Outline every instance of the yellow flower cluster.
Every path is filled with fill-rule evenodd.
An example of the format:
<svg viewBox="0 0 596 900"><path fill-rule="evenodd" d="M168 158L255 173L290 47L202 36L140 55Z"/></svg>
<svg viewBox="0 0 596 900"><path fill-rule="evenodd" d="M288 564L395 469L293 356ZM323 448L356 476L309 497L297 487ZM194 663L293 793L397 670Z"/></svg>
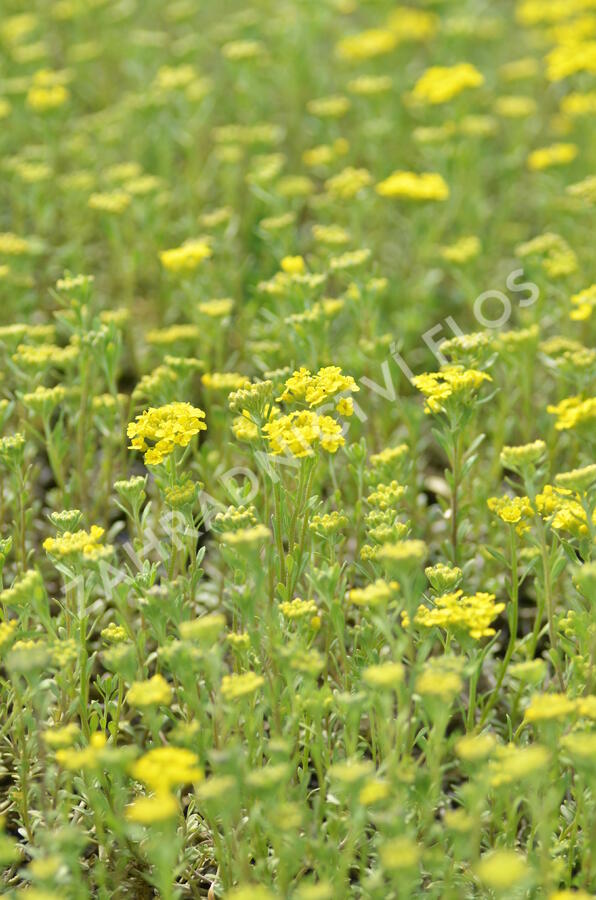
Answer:
<svg viewBox="0 0 596 900"><path fill-rule="evenodd" d="M43 544L44 549L52 556L64 558L80 555L89 560L97 559L111 552L111 546L100 543L105 530L99 526L93 525L88 532L84 530L73 532L67 531L55 538L50 537L45 540Z"/></svg>
<svg viewBox="0 0 596 900"><path fill-rule="evenodd" d="M149 679L142 681L134 681L129 690L127 696L127 700L130 705L142 708L160 705L170 705L172 698L172 690L169 684L161 674L157 674Z"/></svg>
<svg viewBox="0 0 596 900"><path fill-rule="evenodd" d="M449 566L443 563L438 563L433 566L425 568L425 574L433 588L440 593L445 593L456 586L462 577L462 570L458 567Z"/></svg>
<svg viewBox="0 0 596 900"><path fill-rule="evenodd" d="M391 11L387 22L388 26L396 35L400 42L417 41L424 41L430 39L436 34L439 24L439 18L435 13L407 6L398 6Z"/></svg>
<svg viewBox="0 0 596 900"><path fill-rule="evenodd" d="M436 698L449 702L459 693L463 686L461 675L461 662L459 658L443 656L431 659L427 662L424 669L417 678L415 684L416 692L424 697Z"/></svg>
<svg viewBox="0 0 596 900"><path fill-rule="evenodd" d="M564 277L576 271L578 266L577 256L564 238L554 232L546 232L535 237L530 240L519 245L515 249L515 255L521 258L536 256L542 257L541 264L545 272L552 278Z"/></svg>
<svg viewBox="0 0 596 900"><path fill-rule="evenodd" d="M340 367L334 366L322 367L314 376L306 367L299 368L285 383L285 390L276 400L286 402L305 402L311 408L319 406L335 395L345 392L353 393L360 390L352 376L344 375Z"/></svg>
<svg viewBox="0 0 596 900"><path fill-rule="evenodd" d="M213 372L204 374L201 379L203 385L208 388L214 390L220 390L228 392L237 390L248 387L249 381L246 376L235 372Z"/></svg>
<svg viewBox="0 0 596 900"><path fill-rule="evenodd" d="M443 259L452 263L462 264L477 256L481 250L481 244L478 237L472 235L463 237L454 243L441 248L440 253Z"/></svg>
<svg viewBox="0 0 596 900"><path fill-rule="evenodd" d="M496 788L507 784L511 784L529 777L544 769L548 763L550 756L548 750L540 745L534 744L524 747L511 744L497 747L495 758L489 762L490 781L492 786Z"/></svg>
<svg viewBox="0 0 596 900"><path fill-rule="evenodd" d="M558 417L554 427L559 431L573 429L596 421L596 397L584 398L580 396L573 396L560 401L557 405L547 405L547 412Z"/></svg>
<svg viewBox="0 0 596 900"><path fill-rule="evenodd" d="M337 511L324 514L317 514L312 517L309 524L309 530L327 536L334 534L347 526L348 520L346 516Z"/></svg>
<svg viewBox="0 0 596 900"><path fill-rule="evenodd" d="M537 722L553 720L563 718L574 714L577 710L577 702L570 698L566 694L556 693L551 693L547 694L534 694L526 711L524 717L527 722Z"/></svg>
<svg viewBox="0 0 596 900"><path fill-rule="evenodd" d="M51 84L47 85L39 84L33 84L28 91L26 101L28 106L36 112L45 112L57 109L64 105L68 100L70 96L70 92L66 86L62 84Z"/></svg>
<svg viewBox="0 0 596 900"><path fill-rule="evenodd" d="M474 369L466 369L461 365L444 366L439 372L431 373L426 373L412 378L412 384L426 397L425 412L430 413L439 413L444 411L444 402L455 396L459 402L468 403L472 400L475 392L483 383L492 381L491 376L484 372Z"/></svg>
<svg viewBox="0 0 596 900"><path fill-rule="evenodd" d="M589 287L571 296L570 301L575 308L570 312L570 318L575 321L584 321L590 318L593 312L596 308L596 283Z"/></svg>
<svg viewBox="0 0 596 900"><path fill-rule="evenodd" d="M383 510L389 509L395 506L405 493L405 487L394 480L389 484L379 483L375 490L368 495L367 500L370 506Z"/></svg>
<svg viewBox="0 0 596 900"><path fill-rule="evenodd" d="M521 536L530 529L532 520L534 516L534 511L530 500L527 496L517 497L502 496L504 497L492 497L488 499L487 504L489 510L499 517L503 521L508 524L516 526L516 532Z"/></svg>
<svg viewBox="0 0 596 900"><path fill-rule="evenodd" d="M173 818L179 813L179 805L174 795L164 791L160 791L150 796L141 796L126 808L125 813L126 819L130 822L149 826L153 824L163 822Z"/></svg>
<svg viewBox="0 0 596 900"><path fill-rule="evenodd" d="M534 464L540 460L546 449L546 443L539 439L533 442L524 445L512 446L504 446L501 452L500 457L501 464L507 468L517 468Z"/></svg>
<svg viewBox="0 0 596 900"><path fill-rule="evenodd" d="M203 774L198 764L198 757L188 749L177 747L162 746L152 749L138 759L131 768L131 775L154 791L168 791L177 786L193 783L202 779Z"/></svg>
<svg viewBox="0 0 596 900"><path fill-rule="evenodd" d="M576 40L559 44L552 49L546 57L547 65L547 78L551 81L559 81L579 72L587 72L591 74L596 74L596 41L581 41Z"/></svg>
<svg viewBox="0 0 596 900"><path fill-rule="evenodd" d="M198 326L191 324L176 324L165 328L157 329L153 329L147 332L146 337L147 342L156 346L164 346L182 341L197 341L201 335L201 331Z"/></svg>
<svg viewBox="0 0 596 900"><path fill-rule="evenodd" d="M212 256L212 251L208 242L204 239L198 239L188 240L181 246L160 252L160 261L165 269L176 274L181 273L188 273L193 271L206 259Z"/></svg>
<svg viewBox="0 0 596 900"><path fill-rule="evenodd" d="M429 608L421 604L414 618L415 623L427 628L440 627L445 629L464 630L474 639L495 635L495 629L490 627L492 622L505 608L505 603L495 603L495 594L480 592L470 596L464 596L462 589L457 591L437 597L434 601L434 608Z"/></svg>
<svg viewBox="0 0 596 900"><path fill-rule="evenodd" d="M317 611L316 603L312 599L306 600L300 598L296 598L291 601L284 601L279 604L279 609L286 618L293 620L315 615Z"/></svg>
<svg viewBox="0 0 596 900"><path fill-rule="evenodd" d="M575 159L578 153L578 149L577 145L570 143L557 143L550 146L538 149L532 152L528 157L528 167L534 171L538 171L555 166L567 164Z"/></svg>
<svg viewBox="0 0 596 900"><path fill-rule="evenodd" d="M222 318L230 314L234 306L234 300L230 298L215 298L205 301L199 302L197 307L199 312L211 318Z"/></svg>
<svg viewBox="0 0 596 900"><path fill-rule="evenodd" d="M298 458L312 456L318 446L330 453L335 453L345 442L340 424L330 416L318 414L309 410L299 410L276 418L264 425L262 430L268 440L271 451L275 456L288 453Z"/></svg>
<svg viewBox="0 0 596 900"><path fill-rule="evenodd" d="M87 205L91 209L111 214L120 215L128 208L131 202L131 197L129 193L123 190L117 190L108 192L95 192L90 195Z"/></svg>
<svg viewBox="0 0 596 900"><path fill-rule="evenodd" d="M226 700L235 700L255 693L264 683L264 678L253 671L249 671L241 674L225 675L222 680L221 687L222 697Z"/></svg>
<svg viewBox="0 0 596 900"><path fill-rule="evenodd" d="M412 99L416 102L435 105L447 102L468 88L480 87L484 82L484 77L475 66L469 63L461 63L450 67L434 66L426 70L416 83L411 95Z"/></svg>
<svg viewBox="0 0 596 900"><path fill-rule="evenodd" d="M556 484L579 493L585 493L596 481L596 463L579 468L557 474L555 478Z"/></svg>
<svg viewBox="0 0 596 900"><path fill-rule="evenodd" d="M35 345L28 345L22 344L18 346L17 351L13 356L13 361L19 365L40 369L51 366L62 367L77 359L78 353L77 347L71 344L64 347L46 343Z"/></svg>
<svg viewBox="0 0 596 900"><path fill-rule="evenodd" d="M376 454L371 455L370 460L371 466L378 467L391 464L402 460L407 455L408 449L408 444L402 443L394 447L388 447Z"/></svg>
<svg viewBox="0 0 596 900"><path fill-rule="evenodd" d="M355 196L372 182L372 177L368 170L364 168L345 167L342 171L328 179L325 183L325 187L330 194L342 200L350 199ZM318 226L319 235L321 233L320 229L325 226ZM312 232L316 233L314 227Z"/></svg>
<svg viewBox="0 0 596 900"><path fill-rule="evenodd" d="M130 448L144 452L144 460L147 465L157 465L164 461L173 451L176 446L186 447L194 435L207 428L203 421L205 414L201 409L194 407L189 403L176 401L158 408L150 408L136 417L136 421L128 424L127 435L131 440Z"/></svg>
<svg viewBox="0 0 596 900"><path fill-rule="evenodd" d="M346 593L349 601L357 606L368 607L374 608L386 604L395 596L399 589L399 584L395 581L388 582L382 579L378 579L363 588L353 588Z"/></svg>
<svg viewBox="0 0 596 900"><path fill-rule="evenodd" d="M345 156L349 149L349 142L343 138L338 138L331 144L321 144L304 151L302 155L302 159L305 165L314 168L324 166L328 166L340 157Z"/></svg>
<svg viewBox="0 0 596 900"><path fill-rule="evenodd" d="M418 174L410 171L398 170L376 185L376 192L381 196L389 198L403 198L424 201L445 201L449 196L449 187L441 175L437 173L426 173Z"/></svg>
<svg viewBox="0 0 596 900"><path fill-rule="evenodd" d="M271 530L265 525L260 523L251 527L241 528L235 531L231 531L223 532L220 536L221 542L234 546L240 546L238 545L251 546L263 542L271 537Z"/></svg>
<svg viewBox="0 0 596 900"><path fill-rule="evenodd" d="M362 676L365 683L372 687L380 689L384 688L393 689L403 682L405 673L403 665L399 662L389 661L367 667L363 672Z"/></svg>
<svg viewBox="0 0 596 900"><path fill-rule="evenodd" d="M586 536L589 532L589 526L587 521L586 512L578 498L577 494L563 487L556 487L548 484L544 486L543 491L536 496L536 506L541 516L550 522L551 527L557 530L566 531L579 538ZM596 525L596 510L592 519Z"/></svg>
<svg viewBox="0 0 596 900"><path fill-rule="evenodd" d="M397 36L392 30L376 28L367 30L345 38L338 42L336 49L337 55L340 59L355 62L362 61L391 52L396 46L398 42Z"/></svg>

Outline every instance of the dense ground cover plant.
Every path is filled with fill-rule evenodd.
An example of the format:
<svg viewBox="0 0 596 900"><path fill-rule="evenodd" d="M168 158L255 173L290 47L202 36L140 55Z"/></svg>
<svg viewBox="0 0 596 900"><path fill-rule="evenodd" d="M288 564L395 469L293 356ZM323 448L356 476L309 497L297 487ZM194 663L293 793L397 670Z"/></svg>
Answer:
<svg viewBox="0 0 596 900"><path fill-rule="evenodd" d="M128 897L330 900L337 898L586 898L596 895L596 396L594 214L596 198L596 3L591 0L425 0L406 6L380 0L225 1L58 0L28 5L5 0L0 25L0 817L1 892L34 900Z"/></svg>

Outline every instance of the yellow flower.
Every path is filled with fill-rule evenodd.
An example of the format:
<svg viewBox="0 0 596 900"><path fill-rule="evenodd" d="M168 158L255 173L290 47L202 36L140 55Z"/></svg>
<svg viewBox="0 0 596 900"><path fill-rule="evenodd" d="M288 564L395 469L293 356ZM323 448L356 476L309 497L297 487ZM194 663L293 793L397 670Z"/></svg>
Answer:
<svg viewBox="0 0 596 900"><path fill-rule="evenodd" d="M317 611L316 603L312 599L306 600L299 598L295 598L294 600L281 602L279 608L283 615L290 620L300 619L314 615Z"/></svg>
<svg viewBox="0 0 596 900"><path fill-rule="evenodd" d="M325 97L311 100L307 104L307 108L308 112L315 116L322 118L341 118L348 112L351 106L351 102L347 97L340 95L332 95Z"/></svg>
<svg viewBox="0 0 596 900"><path fill-rule="evenodd" d="M313 224L312 229L312 233L315 240L319 243L332 246L337 246L342 245L348 242L350 238L349 231L338 225L329 225ZM329 190L329 181L326 184Z"/></svg>
<svg viewBox="0 0 596 900"><path fill-rule="evenodd" d="M281 261L280 265L283 272L291 275L302 274L306 271L306 267L304 259L302 256L286 256Z"/></svg>
<svg viewBox="0 0 596 900"><path fill-rule="evenodd" d="M524 445L512 446L504 446L500 454L500 460L502 465L506 468L512 468L531 465L537 463L543 456L547 447L543 440L539 439L533 442Z"/></svg>
<svg viewBox="0 0 596 900"><path fill-rule="evenodd" d="M172 691L169 684L161 674L157 674L147 680L133 682L127 694L127 700L130 705L142 708L159 705L169 705L172 700Z"/></svg>
<svg viewBox="0 0 596 900"><path fill-rule="evenodd" d="M461 63L450 67L435 66L426 70L414 86L411 96L414 101L436 105L447 102L468 88L480 87L484 82L484 77L471 63Z"/></svg>
<svg viewBox="0 0 596 900"><path fill-rule="evenodd" d="M558 430L569 430L591 422L596 419L596 397L584 398L580 396L573 396L562 400L559 404L547 406L547 412L558 417L554 427Z"/></svg>
<svg viewBox="0 0 596 900"><path fill-rule="evenodd" d="M453 244L440 248L440 254L446 261L462 264L477 256L481 250L481 243L477 236L468 236L461 238Z"/></svg>
<svg viewBox="0 0 596 900"><path fill-rule="evenodd" d="M505 609L505 603L495 603L495 595L483 592L479 592L471 596L463 596L462 590L440 596L435 599L433 609L420 604L414 619L416 624L429 628L436 627L460 629L468 632L473 639L491 636L495 634L495 629L490 627L490 623Z"/></svg>
<svg viewBox="0 0 596 900"><path fill-rule="evenodd" d="M34 346L30 345L20 344L12 358L17 365L40 369L47 367L63 367L77 359L79 351L73 343L64 347L43 343Z"/></svg>
<svg viewBox="0 0 596 900"><path fill-rule="evenodd" d="M557 45L546 56L547 67L546 76L551 81L560 81L578 72L584 71L596 75L596 41L574 41Z"/></svg>
<svg viewBox="0 0 596 900"><path fill-rule="evenodd" d="M111 546L100 544L105 529L94 524L89 531L81 530L72 533L67 531L55 538L50 537L45 540L43 544L44 549L52 556L65 558L73 556L80 555L87 559L96 559L111 552Z"/></svg>
<svg viewBox="0 0 596 900"><path fill-rule="evenodd" d="M311 408L323 404L330 398L340 393L347 392L356 392L360 390L352 376L344 375L340 367L334 366L328 366L320 369L315 375L311 375L310 371L304 367L294 372L292 376L285 382L284 391L277 400L281 402L298 401L305 401Z"/></svg>
<svg viewBox="0 0 596 900"><path fill-rule="evenodd" d="M91 735L88 745L80 749L76 749L71 747L63 747L57 751L55 756L57 763L70 771L84 770L91 771L105 765L111 751L106 745L107 743L105 735L100 731Z"/></svg>
<svg viewBox="0 0 596 900"><path fill-rule="evenodd" d="M490 888L501 891L513 888L527 878L529 871L525 857L515 851L502 849L484 855L476 867L476 873L481 881Z"/></svg>
<svg viewBox="0 0 596 900"><path fill-rule="evenodd" d="M521 536L530 529L532 520L534 516L534 510L528 497L514 497L504 496L500 498L494 497L488 499L487 504L489 510L499 517L503 521L509 524L516 526L516 532Z"/></svg>
<svg viewBox="0 0 596 900"><path fill-rule="evenodd" d="M38 85L33 84L29 89L26 100L29 107L37 112L44 112L57 109L64 105L69 99L70 93L67 87L62 84Z"/></svg>
<svg viewBox="0 0 596 900"><path fill-rule="evenodd" d="M376 191L380 196L392 198L405 198L423 201L429 200L444 201L449 197L449 189L442 176L436 173L427 173L419 174L401 170L395 172L386 179L376 185Z"/></svg>
<svg viewBox="0 0 596 900"><path fill-rule="evenodd" d="M305 165L309 167L315 167L327 166L337 159L337 158L346 154L349 148L349 142L343 138L338 138L331 144L322 144L304 151L302 155L302 159Z"/></svg>
<svg viewBox="0 0 596 900"><path fill-rule="evenodd" d="M388 447L376 454L371 455L370 462L373 467L378 467L394 463L403 459L407 455L408 449L408 444L402 443L394 447Z"/></svg>
<svg viewBox="0 0 596 900"><path fill-rule="evenodd" d="M157 329L153 329L147 332L146 339L148 343L158 346L165 346L182 341L197 342L202 332L198 326L191 324L177 324L165 328Z"/></svg>
<svg viewBox="0 0 596 900"><path fill-rule="evenodd" d="M130 449L140 450L145 453L144 460L147 465L156 465L162 463L173 451L176 446L186 447L194 435L207 428L203 421L205 414L201 409L194 407L189 403L177 401L158 408L150 408L138 416L134 422L129 423L126 434L131 440Z"/></svg>
<svg viewBox="0 0 596 900"><path fill-rule="evenodd" d="M428 663L423 671L417 678L415 684L416 692L424 697L426 696L444 699L446 701L450 701L461 691L463 683L459 672L439 659L436 665Z"/></svg>
<svg viewBox="0 0 596 900"><path fill-rule="evenodd" d="M43 740L48 747L55 748L63 748L70 747L80 735L80 730L77 724L73 722L61 727L54 727L43 732Z"/></svg>
<svg viewBox="0 0 596 900"><path fill-rule="evenodd" d="M404 681L404 668L402 664L398 662L385 662L379 664L370 666L364 669L362 676L365 683L372 687L381 689L383 688L394 689Z"/></svg>
<svg viewBox="0 0 596 900"><path fill-rule="evenodd" d="M589 92L572 92L561 99L560 108L562 113L571 117L590 115L596 113L596 91Z"/></svg>
<svg viewBox="0 0 596 900"><path fill-rule="evenodd" d="M146 825L150 825L167 821L175 817L179 812L179 804L175 797L166 791L161 791L150 796L139 797L125 809L125 817L130 822Z"/></svg>
<svg viewBox="0 0 596 900"><path fill-rule="evenodd" d="M385 604L396 595L399 589L399 584L395 581L388 582L378 578L376 581L368 585L364 588L353 588L347 592L347 597L350 602L358 606L365 606L376 607Z"/></svg>
<svg viewBox="0 0 596 900"><path fill-rule="evenodd" d="M131 773L133 777L144 784L152 790L157 792L168 791L177 786L202 781L203 773L198 764L198 757L191 751L185 748L161 746L150 750L138 759L131 767Z"/></svg>
<svg viewBox="0 0 596 900"><path fill-rule="evenodd" d="M395 33L391 30L375 28L341 39L336 46L337 56L341 59L353 62L361 61L389 53L396 47L398 41Z"/></svg>
<svg viewBox="0 0 596 900"><path fill-rule="evenodd" d="M505 784L510 784L524 779L539 772L544 773L550 758L548 750L540 745L534 744L523 748L513 744L509 744L502 747L498 747L494 758L489 762L489 768L492 786L497 788Z"/></svg>
<svg viewBox="0 0 596 900"><path fill-rule="evenodd" d="M374 491L369 494L367 498L368 504L373 507L382 510L393 508L403 496L405 492L405 487L394 480L389 484L379 483Z"/></svg>
<svg viewBox="0 0 596 900"><path fill-rule="evenodd" d="M596 308L596 283L589 287L571 296L570 299L571 304L576 308L571 311L570 318L575 321L584 321L590 318L593 312Z"/></svg>
<svg viewBox="0 0 596 900"><path fill-rule="evenodd" d="M563 165L569 163L575 159L578 153L578 149L577 145L570 143L557 143L547 147L538 149L529 154L527 162L529 168L534 171L542 170L554 166Z"/></svg>
<svg viewBox="0 0 596 900"><path fill-rule="evenodd" d="M206 259L212 256L212 251L208 242L204 239L199 238L186 241L183 245L160 252L160 260L164 268L173 273L188 273L193 271Z"/></svg>
<svg viewBox="0 0 596 900"><path fill-rule="evenodd" d="M261 543L271 538L271 531L265 524L258 524L251 527L241 528L235 531L228 531L221 533L220 538L223 543L235 546L242 545L249 546Z"/></svg>
<svg viewBox="0 0 596 900"><path fill-rule="evenodd" d="M30 241L11 232L0 232L0 254L17 256L27 254L31 249L31 245Z"/></svg>
<svg viewBox="0 0 596 900"><path fill-rule="evenodd" d="M386 870L393 871L409 870L417 867L421 858L422 853L421 848L415 841L408 837L404 836L392 839L381 845L379 852L381 863Z"/></svg>
<svg viewBox="0 0 596 900"><path fill-rule="evenodd" d="M386 92L391 89L393 83L391 77L381 75L377 76L363 75L349 81L347 87L350 93L362 96L371 96Z"/></svg>
<svg viewBox="0 0 596 900"><path fill-rule="evenodd" d="M417 9L407 6L399 6L392 10L388 17L387 23L400 42L424 41L434 36L438 28L439 18L435 13Z"/></svg>
<svg viewBox="0 0 596 900"><path fill-rule="evenodd" d="M202 376L201 380L204 386L213 390L220 390L228 392L237 390L248 387L250 383L246 376L235 372L213 372L211 373L206 373Z"/></svg>
<svg viewBox="0 0 596 900"><path fill-rule="evenodd" d="M227 675L223 677L221 685L221 692L224 700L235 700L255 693L264 683L264 677L254 672L250 671L242 674L237 674Z"/></svg>
<svg viewBox="0 0 596 900"><path fill-rule="evenodd" d="M556 484L560 485L564 488L583 493L596 482L596 464L592 464L569 471L557 474L555 480Z"/></svg>
<svg viewBox="0 0 596 900"><path fill-rule="evenodd" d="M372 182L372 177L369 171L364 168L355 168L351 166L345 168L337 174L329 178L325 183L325 188L332 196L342 199L349 199L355 196ZM313 233L319 227L319 234L321 229L325 226L313 226ZM346 234L341 229L337 234Z"/></svg>
<svg viewBox="0 0 596 900"><path fill-rule="evenodd" d="M496 746L496 740L493 734L487 733L478 735L470 734L462 737L458 740L455 746L455 750L458 756L465 761L470 762L475 762L484 760L492 754Z"/></svg>
<svg viewBox="0 0 596 900"><path fill-rule="evenodd" d="M549 693L551 694L536 694L532 696L530 703L525 712L525 721L532 723L560 719L567 717L575 713L577 706L576 702L564 694Z"/></svg>
<svg viewBox="0 0 596 900"><path fill-rule="evenodd" d="M236 40L226 43L222 48L222 55L226 58L233 61L239 61L253 59L263 56L266 51L264 44L258 40Z"/></svg>
<svg viewBox="0 0 596 900"><path fill-rule="evenodd" d="M585 761L592 765L596 757L596 731L574 731L569 734L564 736L561 740L562 747L574 758Z"/></svg>
<svg viewBox="0 0 596 900"><path fill-rule="evenodd" d="M506 118L521 118L532 115L536 112L536 101L530 96L519 95L499 96L495 103L495 112L500 115Z"/></svg>
<svg viewBox="0 0 596 900"><path fill-rule="evenodd" d="M288 453L298 458L302 458L313 455L316 448L320 447L330 453L335 453L345 442L340 424L331 417L318 414L308 410L301 410L274 419L263 426L262 430L268 441L271 451L275 455Z"/></svg>
<svg viewBox="0 0 596 900"><path fill-rule="evenodd" d="M465 404L473 400L477 390L485 381L492 382L492 377L485 372L474 369L465 369L463 365L444 366L440 371L432 373L424 373L411 379L413 385L426 397L425 412L430 413L439 413L444 411L444 402L452 397Z"/></svg>
<svg viewBox="0 0 596 900"><path fill-rule="evenodd" d="M111 192L100 192L92 193L88 200L88 204L89 208L104 212L115 214L121 214L127 209L131 202L131 196L125 191L113 191Z"/></svg>
<svg viewBox="0 0 596 900"><path fill-rule="evenodd" d="M390 785L385 781L376 778L372 778L365 782L358 795L359 802L365 806L371 806L389 797L391 793ZM330 900L335 896L330 893Z"/></svg>
<svg viewBox="0 0 596 900"><path fill-rule="evenodd" d="M234 300L229 298L222 298L220 299L213 299L201 302L198 305L198 311L211 318L222 318L230 314L234 305Z"/></svg>

